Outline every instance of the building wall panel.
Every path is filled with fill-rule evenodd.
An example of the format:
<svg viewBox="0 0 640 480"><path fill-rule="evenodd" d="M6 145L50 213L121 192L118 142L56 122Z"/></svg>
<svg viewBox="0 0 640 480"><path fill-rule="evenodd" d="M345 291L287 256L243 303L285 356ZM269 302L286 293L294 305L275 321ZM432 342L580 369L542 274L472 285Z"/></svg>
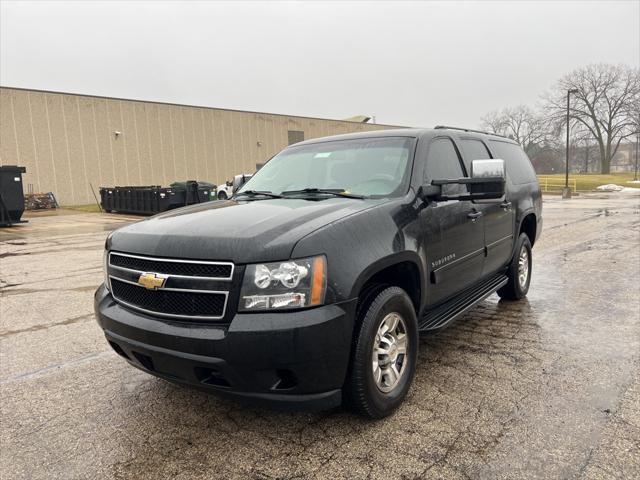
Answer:
<svg viewBox="0 0 640 480"><path fill-rule="evenodd" d="M27 171L23 178L24 185L33 185L34 190L39 190L38 179L38 164L36 155L35 138L30 112L28 99L27 95L20 95L13 91L0 90L0 164L17 165L26 167Z"/></svg>
<svg viewBox="0 0 640 480"><path fill-rule="evenodd" d="M75 97L79 117L81 144L83 153L86 172L87 182L91 183L96 191L96 195L98 194L97 189L102 183L101 161L96 133L93 101L85 97Z"/></svg>
<svg viewBox="0 0 640 480"><path fill-rule="evenodd" d="M42 188L46 190L55 192L58 197L60 194L56 179L49 125L45 94L38 92L28 93L28 101L34 133L36 157L38 164L38 179Z"/></svg>
<svg viewBox="0 0 640 480"><path fill-rule="evenodd" d="M19 163L18 144L13 113L12 100L12 93L3 91L0 94L0 145L2 145L2 150L0 150L0 160L7 164Z"/></svg>
<svg viewBox="0 0 640 480"><path fill-rule="evenodd" d="M81 133L80 120L77 107L77 99L73 97L61 95L62 105L63 124L64 130L67 156L67 160L71 182L73 189L73 201L79 203L84 203L83 200L90 196L90 192L88 182L88 178L85 165L85 157L82 144Z"/></svg>
<svg viewBox="0 0 640 480"><path fill-rule="evenodd" d="M103 173L102 186L112 186L116 185L116 178L112 142L115 142L109 120L109 109L107 99L100 101L95 101L93 106L96 118L94 127L96 132L97 145L100 152L100 157Z"/></svg>
<svg viewBox="0 0 640 480"><path fill-rule="evenodd" d="M162 146L161 132L161 128L159 120L158 105L147 105L144 111L145 135L149 158L149 167L152 171L154 182L160 185L165 185L167 180L165 172L165 163Z"/></svg>
<svg viewBox="0 0 640 480"><path fill-rule="evenodd" d="M135 103L133 106L133 113L135 133L136 138L138 159L140 171L140 184L161 185L163 180L156 170L152 165L149 142L149 137L146 118L146 111L147 105L143 103Z"/></svg>

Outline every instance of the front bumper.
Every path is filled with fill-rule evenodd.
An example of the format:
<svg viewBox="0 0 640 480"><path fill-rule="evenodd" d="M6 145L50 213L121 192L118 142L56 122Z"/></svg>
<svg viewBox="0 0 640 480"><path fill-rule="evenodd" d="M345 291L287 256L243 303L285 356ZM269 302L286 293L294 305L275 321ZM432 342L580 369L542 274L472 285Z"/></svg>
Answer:
<svg viewBox="0 0 640 480"><path fill-rule="evenodd" d="M97 320L113 349L136 367L161 378L202 388L252 403L267 404L272 407L325 409L341 404L341 389L347 373L356 305L355 300L294 312L236 314L230 324L220 325L213 322L187 323L157 318L127 309L116 303L103 284L96 292L94 302Z"/></svg>

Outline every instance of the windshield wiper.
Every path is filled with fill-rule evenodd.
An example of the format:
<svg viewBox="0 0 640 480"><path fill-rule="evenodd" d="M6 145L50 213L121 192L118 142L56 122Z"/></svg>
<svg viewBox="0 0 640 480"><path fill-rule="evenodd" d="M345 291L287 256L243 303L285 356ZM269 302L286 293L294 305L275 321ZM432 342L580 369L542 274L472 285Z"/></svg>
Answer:
<svg viewBox="0 0 640 480"><path fill-rule="evenodd" d="M250 197L261 196L272 198L283 198L283 196L278 194L275 194L269 191L250 190L246 190L246 191L239 192L235 194L233 198L237 198L237 197L245 195Z"/></svg>
<svg viewBox="0 0 640 480"><path fill-rule="evenodd" d="M327 194L345 198L364 199L365 196L348 193L343 189L333 189L311 188L304 188L306 189L286 191L282 192L282 196L286 196L304 194Z"/></svg>

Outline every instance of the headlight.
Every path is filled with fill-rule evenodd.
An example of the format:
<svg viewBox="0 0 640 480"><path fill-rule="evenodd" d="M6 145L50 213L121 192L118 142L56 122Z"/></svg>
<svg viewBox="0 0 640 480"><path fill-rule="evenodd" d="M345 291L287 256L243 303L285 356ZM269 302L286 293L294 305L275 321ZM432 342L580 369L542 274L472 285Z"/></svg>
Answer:
<svg viewBox="0 0 640 480"><path fill-rule="evenodd" d="M323 304L326 290L326 260L324 256L318 256L309 258L293 260L282 262L248 265L245 271L241 294L239 311L250 311L309 307Z"/></svg>
<svg viewBox="0 0 640 480"><path fill-rule="evenodd" d="M105 249L103 255L103 268L104 280L107 290L110 290L109 280L108 273L108 262L109 254L108 250Z"/></svg>

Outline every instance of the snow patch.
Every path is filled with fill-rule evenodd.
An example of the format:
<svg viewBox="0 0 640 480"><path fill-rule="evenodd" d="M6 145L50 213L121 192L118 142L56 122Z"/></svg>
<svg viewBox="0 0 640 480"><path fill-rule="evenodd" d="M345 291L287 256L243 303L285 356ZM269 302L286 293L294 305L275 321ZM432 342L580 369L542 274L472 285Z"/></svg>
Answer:
<svg viewBox="0 0 640 480"><path fill-rule="evenodd" d="M596 190L600 191L611 192L629 192L631 193L636 192L640 192L640 188L626 187L615 184L607 184L596 187Z"/></svg>

